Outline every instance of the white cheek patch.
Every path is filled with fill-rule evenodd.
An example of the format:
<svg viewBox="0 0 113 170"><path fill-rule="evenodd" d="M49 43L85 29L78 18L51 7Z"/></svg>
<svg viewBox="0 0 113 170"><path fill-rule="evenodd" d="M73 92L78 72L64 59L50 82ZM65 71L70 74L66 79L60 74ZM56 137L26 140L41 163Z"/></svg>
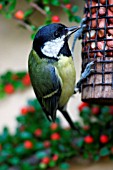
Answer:
<svg viewBox="0 0 113 170"><path fill-rule="evenodd" d="M59 56L57 56L60 50L63 46L64 45L64 41L65 35L62 35L64 36L55 39L47 42L45 43L43 48L41 50L43 54L49 57L59 58L57 57Z"/></svg>

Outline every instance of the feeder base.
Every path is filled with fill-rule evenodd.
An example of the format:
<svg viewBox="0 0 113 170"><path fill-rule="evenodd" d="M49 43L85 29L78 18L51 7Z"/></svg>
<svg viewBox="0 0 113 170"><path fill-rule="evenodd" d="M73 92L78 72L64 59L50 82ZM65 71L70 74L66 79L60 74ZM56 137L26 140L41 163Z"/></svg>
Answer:
<svg viewBox="0 0 113 170"><path fill-rule="evenodd" d="M91 98L87 99L82 99L83 102L94 104L107 105L113 105L113 99L109 98L105 99L106 98Z"/></svg>

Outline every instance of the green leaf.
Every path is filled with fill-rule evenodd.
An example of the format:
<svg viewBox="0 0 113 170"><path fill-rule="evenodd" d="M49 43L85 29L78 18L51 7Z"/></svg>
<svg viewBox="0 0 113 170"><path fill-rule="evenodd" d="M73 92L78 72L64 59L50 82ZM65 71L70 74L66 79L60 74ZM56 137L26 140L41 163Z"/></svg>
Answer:
<svg viewBox="0 0 113 170"><path fill-rule="evenodd" d="M71 10L72 10L73 13L76 13L78 10L79 9L78 6L76 6L74 5Z"/></svg>
<svg viewBox="0 0 113 170"><path fill-rule="evenodd" d="M19 89L24 89L25 87L21 81L15 81L13 84L13 85L16 90Z"/></svg>
<svg viewBox="0 0 113 170"><path fill-rule="evenodd" d="M110 152L108 148L107 147L103 147L100 151L100 156L105 156L109 155Z"/></svg>
<svg viewBox="0 0 113 170"><path fill-rule="evenodd" d="M51 11L49 6L45 6L44 9L47 15L51 15Z"/></svg>
<svg viewBox="0 0 113 170"><path fill-rule="evenodd" d="M63 1L65 4L70 3L70 0L63 0Z"/></svg>
<svg viewBox="0 0 113 170"><path fill-rule="evenodd" d="M104 106L101 110L102 114L110 113L109 112L109 107L108 106Z"/></svg>
<svg viewBox="0 0 113 170"><path fill-rule="evenodd" d="M63 8L64 12L66 12L68 16L73 16L70 10L66 8Z"/></svg>
<svg viewBox="0 0 113 170"><path fill-rule="evenodd" d="M59 6L60 4L59 0L52 0L51 3L51 4L55 6Z"/></svg>
<svg viewBox="0 0 113 170"><path fill-rule="evenodd" d="M98 155L94 155L93 158L96 162L97 161L100 159L100 156Z"/></svg>
<svg viewBox="0 0 113 170"><path fill-rule="evenodd" d="M24 149L23 145L20 145L16 147L15 150L16 154L22 155L25 151L25 147Z"/></svg>
<svg viewBox="0 0 113 170"><path fill-rule="evenodd" d="M71 166L67 163L65 162L60 164L60 169L63 170L68 170L70 167Z"/></svg>
<svg viewBox="0 0 113 170"><path fill-rule="evenodd" d="M8 165L4 164L5 165L0 165L0 169L3 170L8 170L9 169Z"/></svg>
<svg viewBox="0 0 113 170"><path fill-rule="evenodd" d="M39 151L36 153L36 157L39 159L41 159L47 156L47 153L44 151Z"/></svg>
<svg viewBox="0 0 113 170"><path fill-rule="evenodd" d="M26 117L24 116L20 116L16 118L19 123L24 124L26 123Z"/></svg>
<svg viewBox="0 0 113 170"><path fill-rule="evenodd" d="M81 21L81 17L79 16L74 16L75 20L75 22L80 23Z"/></svg>
<svg viewBox="0 0 113 170"><path fill-rule="evenodd" d="M30 163L26 162L22 162L20 169L25 170L36 170L36 168L34 167L34 163L32 166Z"/></svg>
<svg viewBox="0 0 113 170"><path fill-rule="evenodd" d="M34 34L31 34L31 39L34 40L36 33L32 33Z"/></svg>
<svg viewBox="0 0 113 170"><path fill-rule="evenodd" d="M40 150L44 148L44 146L42 142L37 142L35 146L36 151L37 150Z"/></svg>
<svg viewBox="0 0 113 170"><path fill-rule="evenodd" d="M10 158L9 161L12 165L18 165L20 161L21 160L17 157L12 157L14 158Z"/></svg>
<svg viewBox="0 0 113 170"><path fill-rule="evenodd" d="M12 18L12 14L10 13L6 13L5 16L7 19L11 19Z"/></svg>
<svg viewBox="0 0 113 170"><path fill-rule="evenodd" d="M32 31L36 31L37 29L37 27L33 25L29 26L31 27Z"/></svg>
<svg viewBox="0 0 113 170"><path fill-rule="evenodd" d="M31 133L27 132L21 132L20 135L21 138L25 140L26 139L31 139L32 137Z"/></svg>
<svg viewBox="0 0 113 170"><path fill-rule="evenodd" d="M84 140L83 139L79 139L76 144L78 147L82 147L84 142Z"/></svg>
<svg viewBox="0 0 113 170"><path fill-rule="evenodd" d="M83 158L86 159L88 159L89 158L89 154L86 152L83 153Z"/></svg>
<svg viewBox="0 0 113 170"><path fill-rule="evenodd" d="M9 11L11 14L14 10L16 6L16 0L12 0L11 5L9 7Z"/></svg>
<svg viewBox="0 0 113 170"><path fill-rule="evenodd" d="M71 22L75 21L75 17L73 15L69 15L69 21Z"/></svg>
<svg viewBox="0 0 113 170"><path fill-rule="evenodd" d="M49 5L49 0L43 0L43 4L47 5L48 3Z"/></svg>
<svg viewBox="0 0 113 170"><path fill-rule="evenodd" d="M25 10L24 16L25 18L30 16L31 14L32 16L33 11L34 10L30 9L26 11Z"/></svg>

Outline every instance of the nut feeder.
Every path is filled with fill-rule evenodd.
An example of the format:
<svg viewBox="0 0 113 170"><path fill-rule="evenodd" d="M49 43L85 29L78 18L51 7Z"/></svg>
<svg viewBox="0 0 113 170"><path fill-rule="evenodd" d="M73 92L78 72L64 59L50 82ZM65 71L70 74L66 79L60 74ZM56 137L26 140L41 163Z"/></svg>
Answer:
<svg viewBox="0 0 113 170"><path fill-rule="evenodd" d="M84 82L82 86L82 100L86 102L90 102L102 104L113 104L113 0L85 0L84 15L87 19L87 26L82 37L82 69L84 70L87 63L92 62L90 61L95 61L95 63L93 67L94 69L94 73L89 76Z"/></svg>

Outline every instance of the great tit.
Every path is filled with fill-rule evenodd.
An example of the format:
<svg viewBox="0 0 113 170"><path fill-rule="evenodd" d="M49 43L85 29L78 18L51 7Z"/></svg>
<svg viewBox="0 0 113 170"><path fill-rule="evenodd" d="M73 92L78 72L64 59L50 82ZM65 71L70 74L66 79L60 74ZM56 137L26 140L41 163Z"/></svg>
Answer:
<svg viewBox="0 0 113 170"><path fill-rule="evenodd" d="M29 56L28 65L29 73L32 85L37 98L42 107L43 110L50 121L55 121L56 117L56 111L59 110L63 115L69 123L70 125L73 129L77 129L73 123L73 122L65 109L64 109L68 101L73 94L74 92L75 86L76 76L73 58L68 44L68 40L72 34L76 32L81 29L81 27L71 26L73 27L67 27L64 25L60 23L54 23L43 27L37 32L33 42L33 46ZM79 31L79 35L75 36L77 37L82 33Z"/></svg>

